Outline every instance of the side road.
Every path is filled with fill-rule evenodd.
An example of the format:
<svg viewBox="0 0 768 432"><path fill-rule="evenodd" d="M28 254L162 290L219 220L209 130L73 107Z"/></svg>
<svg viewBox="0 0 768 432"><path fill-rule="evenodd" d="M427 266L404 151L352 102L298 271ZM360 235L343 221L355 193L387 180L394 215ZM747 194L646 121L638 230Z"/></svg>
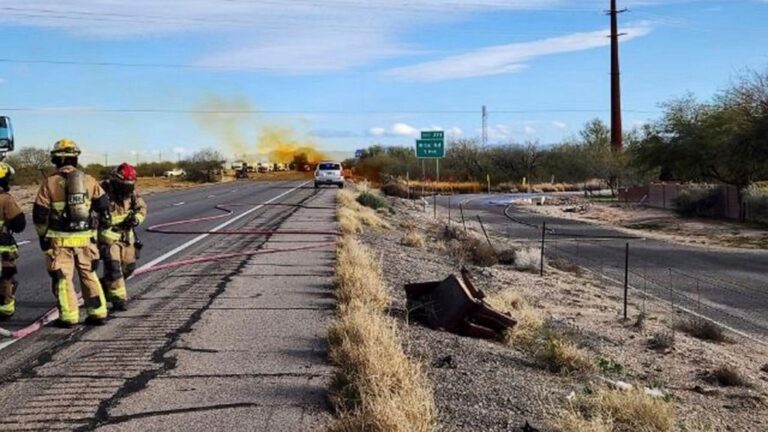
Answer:
<svg viewBox="0 0 768 432"><path fill-rule="evenodd" d="M146 292L131 301L129 312L118 313L106 326L79 333L0 385L1 431L37 430L165 430L182 431L235 430L272 431L316 430L327 424L326 387L332 368L326 363L325 334L333 309L332 279L334 247L328 247L236 258L163 272ZM308 209L292 207L264 207L234 229L335 230L334 191L302 189L283 198L281 202L321 206L329 209ZM270 237L220 236L200 246L199 255L235 252L253 249L290 249L335 239L329 235L274 235Z"/></svg>

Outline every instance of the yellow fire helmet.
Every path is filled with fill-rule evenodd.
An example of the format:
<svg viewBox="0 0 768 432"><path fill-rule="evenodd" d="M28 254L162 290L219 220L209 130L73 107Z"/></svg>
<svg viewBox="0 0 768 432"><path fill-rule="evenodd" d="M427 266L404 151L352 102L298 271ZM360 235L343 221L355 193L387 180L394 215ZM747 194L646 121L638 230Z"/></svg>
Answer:
<svg viewBox="0 0 768 432"><path fill-rule="evenodd" d="M56 142L50 154L54 157L76 157L80 155L81 151L76 142L67 138L63 138Z"/></svg>
<svg viewBox="0 0 768 432"><path fill-rule="evenodd" d="M15 172L15 171L12 166L4 162L0 162L0 181L8 179L9 181L13 176Z"/></svg>

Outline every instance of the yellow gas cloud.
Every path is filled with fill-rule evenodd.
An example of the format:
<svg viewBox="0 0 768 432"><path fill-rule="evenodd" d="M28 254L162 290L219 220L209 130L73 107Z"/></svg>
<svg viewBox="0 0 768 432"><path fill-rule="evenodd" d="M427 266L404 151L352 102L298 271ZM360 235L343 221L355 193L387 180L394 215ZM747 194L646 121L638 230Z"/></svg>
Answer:
<svg viewBox="0 0 768 432"><path fill-rule="evenodd" d="M310 162L316 162L327 158L324 152L319 149L318 143L307 134L291 126L268 121L257 114L251 114L254 110L251 103L246 98L225 98L218 96L209 96L201 105L198 110L202 112L195 115L195 120L202 128L216 137L224 149L230 152L236 157L266 159L274 163L290 163L297 154L305 154ZM211 115L210 111L222 111Z"/></svg>

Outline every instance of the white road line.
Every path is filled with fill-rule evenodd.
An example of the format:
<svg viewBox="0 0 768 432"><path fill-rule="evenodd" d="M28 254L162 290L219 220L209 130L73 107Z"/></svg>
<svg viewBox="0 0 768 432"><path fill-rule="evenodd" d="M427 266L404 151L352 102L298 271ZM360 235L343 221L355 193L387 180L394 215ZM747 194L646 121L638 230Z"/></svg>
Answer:
<svg viewBox="0 0 768 432"><path fill-rule="evenodd" d="M21 241L17 242L17 246L21 246L24 245L29 244L32 242L28 240L23 240L25 241Z"/></svg>
<svg viewBox="0 0 768 432"><path fill-rule="evenodd" d="M210 231L215 232L220 230L226 227L240 219L259 209L263 208L265 204L269 204L301 188L310 182L308 181L294 188L287 191L273 198L246 211L241 214L234 217L211 229ZM137 271L148 268L160 263L197 243L210 235L206 233L207 234L202 234L194 238L153 260L138 268Z"/></svg>
<svg viewBox="0 0 768 432"><path fill-rule="evenodd" d="M310 181L307 181L271 199L248 210L241 214L234 217L211 229L210 231L218 231L226 227L253 212L262 208L267 204L269 204L305 186ZM136 271L156 265L192 246L209 236L211 234L203 234L194 238L153 260L140 267ZM1 351L21 339L11 339L0 343L0 351ZM126 279L131 280L133 276Z"/></svg>
<svg viewBox="0 0 768 432"><path fill-rule="evenodd" d="M183 202L178 202L171 205L173 206L180 206L186 204L186 203L182 201Z"/></svg>
<svg viewBox="0 0 768 432"><path fill-rule="evenodd" d="M210 195L209 196L208 194L207 199L213 198L217 195L212 194Z"/></svg>

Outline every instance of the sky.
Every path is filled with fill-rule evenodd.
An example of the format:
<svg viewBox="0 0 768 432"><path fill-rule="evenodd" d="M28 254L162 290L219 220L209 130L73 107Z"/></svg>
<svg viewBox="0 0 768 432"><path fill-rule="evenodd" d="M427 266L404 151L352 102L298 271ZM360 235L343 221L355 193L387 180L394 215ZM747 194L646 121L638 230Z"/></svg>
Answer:
<svg viewBox="0 0 768 432"><path fill-rule="evenodd" d="M79 141L89 162L176 160L205 147L216 147L229 157L263 147L265 136L289 138L298 143L312 143L341 157L373 144L412 146L420 130L444 130L450 138L479 138L482 106L487 106L490 144L535 141L546 147L575 135L586 121L596 117L608 121L610 109L608 15L609 0L159 0L1 0L0 11L0 115L12 116L18 146L50 147L61 136ZM768 68L768 0L619 0L623 36L621 47L624 122L629 129L659 117L662 102L691 92L705 100L749 70Z"/></svg>

